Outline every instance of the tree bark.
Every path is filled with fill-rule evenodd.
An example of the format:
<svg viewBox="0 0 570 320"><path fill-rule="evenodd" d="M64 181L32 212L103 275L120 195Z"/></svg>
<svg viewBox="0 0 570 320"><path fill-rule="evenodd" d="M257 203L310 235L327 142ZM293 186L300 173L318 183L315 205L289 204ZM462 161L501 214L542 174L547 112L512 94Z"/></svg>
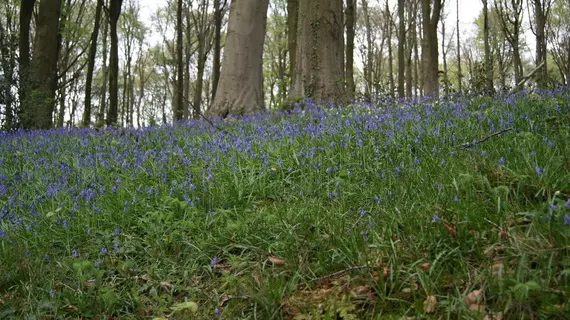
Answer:
<svg viewBox="0 0 570 320"><path fill-rule="evenodd" d="M93 75L96 57L97 49L97 44L100 25L101 16L103 4L103 0L98 0L96 10L94 25L91 37L91 42L89 52L89 59L87 72L86 76L85 91L85 95L84 110L82 122L82 127L89 127L91 122L91 98Z"/></svg>
<svg viewBox="0 0 570 320"><path fill-rule="evenodd" d="M214 24L215 22L214 38L213 66L212 74L213 72L212 81L212 102L216 95L220 74L221 47L221 31L223 18L222 13L225 6L225 1L223 6L221 6L220 0L214 0Z"/></svg>
<svg viewBox="0 0 570 320"><path fill-rule="evenodd" d="M442 0L433 0L433 9L429 0L422 0L422 27L423 31L422 48L422 62L424 94L430 96L437 97L439 94L438 61L438 42L437 27L439 22L441 10Z"/></svg>
<svg viewBox="0 0 570 320"><path fill-rule="evenodd" d="M536 39L536 66L540 66L544 61L544 65L536 72L537 83L540 88L544 88L548 86L547 59L547 51L546 26L552 2L552 0L532 0L532 5L534 8L534 32Z"/></svg>
<svg viewBox="0 0 570 320"><path fill-rule="evenodd" d="M177 13L176 33L177 33L176 57L177 61L176 66L177 73L176 86L176 100L173 117L175 121L181 121L184 117L184 80L183 45L183 25L182 18L183 4L183 0L178 0Z"/></svg>
<svg viewBox="0 0 570 320"><path fill-rule="evenodd" d="M296 63L296 57L298 22L298 18L299 14L298 10L299 6L299 0L287 0L287 15L288 44L289 60L289 69L290 67L289 75L291 80L294 76L294 71ZM292 87L293 82L290 80L290 87Z"/></svg>
<svg viewBox="0 0 570 320"><path fill-rule="evenodd" d="M297 35L297 57L291 95L294 98L313 98L339 102L345 100L344 79L344 40L342 8L343 4L342 0L300 0L299 11L299 27Z"/></svg>
<svg viewBox="0 0 570 320"><path fill-rule="evenodd" d="M228 25L228 32L224 49L224 55L218 88L213 104L207 114L225 117L229 114L247 114L257 112L264 109L264 101L262 87L262 59L269 0L241 0L231 2L230 15Z"/></svg>
<svg viewBox="0 0 570 320"><path fill-rule="evenodd" d="M107 60L108 54L108 48L107 44L109 24L107 23L107 19L103 19L104 27L102 43L103 48L102 49L102 57L103 81L101 89L100 105L99 112L97 116L97 127L99 128L104 126L105 122L105 115L107 99L107 94L108 72Z"/></svg>
<svg viewBox="0 0 570 320"><path fill-rule="evenodd" d="M395 96L395 86L393 68L393 61L392 38L392 31L393 33L392 24L392 18L389 7L388 2L386 0L384 13L386 18L384 18L385 22L384 30L387 34L388 58L388 64L389 84L390 96L393 97Z"/></svg>
<svg viewBox="0 0 570 320"><path fill-rule="evenodd" d="M346 0L346 33L347 37L346 52L346 85L347 97L352 98L354 95L355 88L354 75L354 45L355 31L356 9L355 0Z"/></svg>
<svg viewBox="0 0 570 320"><path fill-rule="evenodd" d="M53 123L53 113L56 102L55 96L57 81L57 66L59 45L53 45L58 43L58 38L59 22L61 10L61 0L41 0L39 8L36 23L36 36L35 36L33 57L31 65L33 72L31 79L31 92L27 99L25 117L27 123L30 127L40 129L48 129L52 127Z"/></svg>
<svg viewBox="0 0 570 320"><path fill-rule="evenodd" d="M488 0L483 0L483 15L484 23L483 27L484 35L484 44L485 56L486 88L489 93L493 91L493 73L492 60L489 38L489 23L488 4Z"/></svg>
<svg viewBox="0 0 570 320"><path fill-rule="evenodd" d="M460 92L463 90L462 85L462 81L463 77L462 75L461 54L461 49L460 34L459 13L459 0L457 0L456 5L456 17L457 15L456 24L456 28L457 36L456 34L457 44L457 65L458 73L457 71L458 91Z"/></svg>
<svg viewBox="0 0 570 320"><path fill-rule="evenodd" d="M373 61L373 51L372 30L368 8L368 0L362 0L362 11L364 16L364 20L366 33L366 52L364 72L365 88L365 95L368 99L372 100L372 88L374 80L373 75L372 69Z"/></svg>
<svg viewBox="0 0 570 320"><path fill-rule="evenodd" d="M404 87L405 85L405 53L406 33L405 22L404 18L405 6L404 0L398 0L398 17L399 21L398 40L398 96L401 98L405 97Z"/></svg>
<svg viewBox="0 0 570 320"><path fill-rule="evenodd" d="M494 0L495 6L497 10L498 17L502 27L502 30L513 51L513 56L515 79L515 83L519 83L522 79L523 75L523 69L520 51L520 34L522 26L522 20L523 0Z"/></svg>
<svg viewBox="0 0 570 320"><path fill-rule="evenodd" d="M110 52L109 75L109 107L107 119L107 126L117 125L118 115L118 45L117 24L121 12L122 0L110 0L109 19L111 45Z"/></svg>
<svg viewBox="0 0 570 320"><path fill-rule="evenodd" d="M30 90L29 86L30 76L30 25L36 0L21 0L19 16L19 55L18 60L19 68L19 84L20 118L24 127L30 127L31 125L28 113L27 98Z"/></svg>

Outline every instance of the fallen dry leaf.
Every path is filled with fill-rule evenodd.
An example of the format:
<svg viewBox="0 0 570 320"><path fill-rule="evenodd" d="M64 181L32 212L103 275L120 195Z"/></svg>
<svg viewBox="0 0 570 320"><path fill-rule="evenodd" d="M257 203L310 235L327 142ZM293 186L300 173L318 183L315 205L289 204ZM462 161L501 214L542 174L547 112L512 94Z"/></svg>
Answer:
<svg viewBox="0 0 570 320"><path fill-rule="evenodd" d="M465 296L464 300L467 305L479 304L482 302L483 298L483 290L479 289L480 290L475 290Z"/></svg>
<svg viewBox="0 0 570 320"><path fill-rule="evenodd" d="M228 295L224 294L221 298L218 305L220 307L226 307L228 302L229 302L230 298Z"/></svg>
<svg viewBox="0 0 570 320"><path fill-rule="evenodd" d="M425 313L432 313L435 311L437 304L437 300L435 296L429 295L423 303L423 308Z"/></svg>
<svg viewBox="0 0 570 320"><path fill-rule="evenodd" d="M163 281L159 283L160 287L167 289L172 289L173 285L166 281Z"/></svg>
<svg viewBox="0 0 570 320"><path fill-rule="evenodd" d="M485 320L501 320L503 319L503 315L502 312L498 312L494 313L488 314L482 319Z"/></svg>
<svg viewBox="0 0 570 320"><path fill-rule="evenodd" d="M271 263L275 265L284 265L285 263L285 261L275 256L269 256L269 258L268 258Z"/></svg>
<svg viewBox="0 0 570 320"><path fill-rule="evenodd" d="M428 271L430 267L430 263L426 262L427 263L424 263L420 265L419 264L419 269L425 272L427 272Z"/></svg>
<svg viewBox="0 0 570 320"><path fill-rule="evenodd" d="M453 223L448 223L450 222L443 221L443 223L448 232L454 237L456 237L457 236L455 226Z"/></svg>
<svg viewBox="0 0 570 320"><path fill-rule="evenodd" d="M485 310L485 305L477 304L473 304L469 305L469 311L474 312L484 312Z"/></svg>

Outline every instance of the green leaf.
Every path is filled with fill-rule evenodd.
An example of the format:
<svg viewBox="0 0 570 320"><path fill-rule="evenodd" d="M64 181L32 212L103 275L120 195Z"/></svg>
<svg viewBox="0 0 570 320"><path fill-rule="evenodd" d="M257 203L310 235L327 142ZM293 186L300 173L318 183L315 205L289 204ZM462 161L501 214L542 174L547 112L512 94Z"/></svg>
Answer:
<svg viewBox="0 0 570 320"><path fill-rule="evenodd" d="M171 309L173 312L174 313L182 311L198 312L198 305L196 302L190 301L185 301L187 302L178 303L172 306Z"/></svg>

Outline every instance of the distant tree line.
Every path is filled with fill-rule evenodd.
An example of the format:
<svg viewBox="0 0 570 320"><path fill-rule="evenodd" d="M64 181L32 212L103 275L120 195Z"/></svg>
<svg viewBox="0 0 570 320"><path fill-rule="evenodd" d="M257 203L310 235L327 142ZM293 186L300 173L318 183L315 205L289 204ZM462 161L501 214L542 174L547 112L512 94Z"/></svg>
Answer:
<svg viewBox="0 0 570 320"><path fill-rule="evenodd" d="M3 130L66 127L143 126L187 119L255 113L268 108L279 108L309 98L348 104L351 99L374 100L381 96L406 97L434 96L459 91L489 92L527 87L547 88L570 83L570 0L481 0L482 10L474 23L476 33L466 33L459 21L446 19L453 8L458 17L464 0L238 0L168 0L149 17L143 17L138 0L4 0L0 6L0 125Z"/></svg>

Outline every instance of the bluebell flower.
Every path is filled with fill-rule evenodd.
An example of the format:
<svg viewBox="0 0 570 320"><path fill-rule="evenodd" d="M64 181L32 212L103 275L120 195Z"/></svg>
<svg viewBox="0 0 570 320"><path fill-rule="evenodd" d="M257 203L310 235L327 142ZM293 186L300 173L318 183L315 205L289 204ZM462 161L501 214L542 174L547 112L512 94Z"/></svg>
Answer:
<svg viewBox="0 0 570 320"><path fill-rule="evenodd" d="M564 217L564 225L569 225L570 223L570 216L567 214L565 214Z"/></svg>
<svg viewBox="0 0 570 320"><path fill-rule="evenodd" d="M436 214L432 214L432 223L436 223L439 219L439 218Z"/></svg>
<svg viewBox="0 0 570 320"><path fill-rule="evenodd" d="M536 164L535 169L536 173L541 176L543 175L543 169L541 168L537 165Z"/></svg>
<svg viewBox="0 0 570 320"><path fill-rule="evenodd" d="M114 229L114 234L116 235L120 235L120 231L117 225Z"/></svg>
<svg viewBox="0 0 570 320"><path fill-rule="evenodd" d="M214 268L214 267L217 263L217 256L213 256L215 257L211 258L210 264L210 268Z"/></svg>
<svg viewBox="0 0 570 320"><path fill-rule="evenodd" d="M368 241L368 237L366 232L365 231L361 231L360 234L363 238L366 243Z"/></svg>
<svg viewBox="0 0 570 320"><path fill-rule="evenodd" d="M53 290L50 290L49 294L51 298L55 298L56 293L55 290L51 289Z"/></svg>
<svg viewBox="0 0 570 320"><path fill-rule="evenodd" d="M569 197L566 203L565 202L565 207L566 209L570 209L570 199Z"/></svg>
<svg viewBox="0 0 570 320"><path fill-rule="evenodd" d="M498 166L503 166L505 162L504 158L502 157L501 157L498 162Z"/></svg>
<svg viewBox="0 0 570 320"><path fill-rule="evenodd" d="M71 253L71 256L74 258L78 256L78 254L77 250L73 249Z"/></svg>
<svg viewBox="0 0 570 320"><path fill-rule="evenodd" d="M104 255L106 255L108 252L107 248L103 247L101 250L101 254Z"/></svg>

